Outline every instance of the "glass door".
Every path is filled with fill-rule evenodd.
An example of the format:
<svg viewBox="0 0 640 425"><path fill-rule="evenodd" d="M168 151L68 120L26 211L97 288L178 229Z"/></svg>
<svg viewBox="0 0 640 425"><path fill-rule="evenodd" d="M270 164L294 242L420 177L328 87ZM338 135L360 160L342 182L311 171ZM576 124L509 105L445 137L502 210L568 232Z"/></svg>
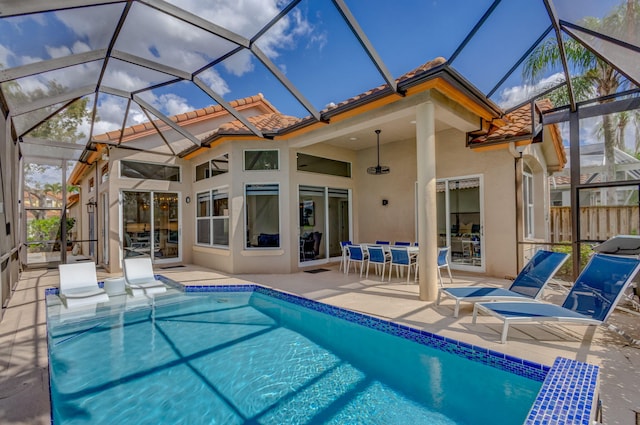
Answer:
<svg viewBox="0 0 640 425"><path fill-rule="evenodd" d="M124 253L124 258L145 255L149 255L156 261L179 259L180 246L179 229L179 205L177 193L123 191L123 206L122 210Z"/></svg>
<svg viewBox="0 0 640 425"><path fill-rule="evenodd" d="M349 240L350 228L349 193L347 189L307 186L299 186L299 255L300 263L316 260L326 260L330 258L342 256L342 248L339 242Z"/></svg>
<svg viewBox="0 0 640 425"><path fill-rule="evenodd" d="M326 219L325 210L325 188L321 187L307 186L300 186L299 191L299 254L300 262L304 262L326 258L326 252L323 240L326 236L325 223Z"/></svg>
<svg viewBox="0 0 640 425"><path fill-rule="evenodd" d="M483 248L483 230L482 185L482 176L437 180L437 224L439 232L439 246L451 246L451 267L462 270L477 271L484 271Z"/></svg>
<svg viewBox="0 0 640 425"><path fill-rule="evenodd" d="M153 193L153 212L154 222L153 231L154 239L153 237L154 257L158 260L162 260L175 259L179 257L179 242L178 209L179 205L177 193Z"/></svg>

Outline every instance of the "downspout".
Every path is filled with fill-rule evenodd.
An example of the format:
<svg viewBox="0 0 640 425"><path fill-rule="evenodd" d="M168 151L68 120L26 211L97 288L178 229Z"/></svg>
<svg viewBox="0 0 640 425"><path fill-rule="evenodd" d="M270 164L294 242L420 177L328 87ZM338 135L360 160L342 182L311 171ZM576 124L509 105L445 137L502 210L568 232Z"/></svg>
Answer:
<svg viewBox="0 0 640 425"><path fill-rule="evenodd" d="M522 227L522 210L519 206L519 199L521 199L519 188L521 188L522 180L522 174L520 171L520 161L522 158L522 153L523 147L517 147L514 141L508 144L508 151L514 158L514 188L515 198L514 198L516 217L515 227L516 243L516 273L520 272L519 236L519 232Z"/></svg>

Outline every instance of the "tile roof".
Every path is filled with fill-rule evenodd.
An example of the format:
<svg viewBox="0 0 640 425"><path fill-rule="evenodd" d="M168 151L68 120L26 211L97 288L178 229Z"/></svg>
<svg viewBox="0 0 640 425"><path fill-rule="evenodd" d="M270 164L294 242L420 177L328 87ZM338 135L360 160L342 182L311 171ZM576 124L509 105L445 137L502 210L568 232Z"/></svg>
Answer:
<svg viewBox="0 0 640 425"><path fill-rule="evenodd" d="M388 89L388 85L384 84L364 92L339 103L331 105L320 112L322 113L360 101L368 97L371 97ZM446 59L442 57L438 57L404 74L395 80L399 83L410 79L422 73L437 67L446 63Z"/></svg>
<svg viewBox="0 0 640 425"><path fill-rule="evenodd" d="M181 126L189 124L218 115L224 115L229 113L221 105L212 105L203 108L175 115L168 118ZM231 101L228 103L234 108L240 110L259 104L264 105L263 109L277 112L274 106L264 98L263 94L259 93L255 95ZM127 127L122 131L123 139L136 135L143 135L148 132L155 133L154 123L147 121L146 122ZM93 140L97 142L101 142L119 140L121 132L119 129L95 136ZM156 120L155 124L161 127L167 126L163 121Z"/></svg>
<svg viewBox="0 0 640 425"><path fill-rule="evenodd" d="M481 135L473 139L468 143L471 145L478 145L496 142L505 142L510 140L508 139L519 138L529 136L533 136L532 129L531 103L528 103L503 117L507 124L499 127L492 124L488 130L487 134ZM553 108L552 102L548 99L536 100L536 104L540 111L544 112Z"/></svg>
<svg viewBox="0 0 640 425"><path fill-rule="evenodd" d="M276 112L249 118L249 121L261 131L265 133L274 133L288 128L294 125L309 121L310 123L316 121L310 116L300 118L284 115ZM225 135L250 135L252 134L238 119L224 124L206 137L203 143L205 145L210 143L218 137ZM319 112L322 114L332 110L354 104L389 90L388 85L384 84L369 90L336 104L332 104ZM446 63L444 58L438 57L400 76L396 81L399 83L412 78L422 73L437 67Z"/></svg>

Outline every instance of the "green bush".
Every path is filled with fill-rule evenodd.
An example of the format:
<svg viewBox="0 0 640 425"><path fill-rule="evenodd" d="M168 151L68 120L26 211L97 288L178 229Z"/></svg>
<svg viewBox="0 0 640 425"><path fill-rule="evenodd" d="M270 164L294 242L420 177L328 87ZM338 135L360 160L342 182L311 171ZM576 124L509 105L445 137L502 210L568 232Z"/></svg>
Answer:
<svg viewBox="0 0 640 425"><path fill-rule="evenodd" d="M574 262L572 245L568 242L561 242L564 243L568 243L568 245L562 246L554 246L551 251L571 254L569 258L555 275L556 279L573 282L573 262ZM580 263L583 268L586 264L593 253L592 247L587 244L581 244L580 257Z"/></svg>

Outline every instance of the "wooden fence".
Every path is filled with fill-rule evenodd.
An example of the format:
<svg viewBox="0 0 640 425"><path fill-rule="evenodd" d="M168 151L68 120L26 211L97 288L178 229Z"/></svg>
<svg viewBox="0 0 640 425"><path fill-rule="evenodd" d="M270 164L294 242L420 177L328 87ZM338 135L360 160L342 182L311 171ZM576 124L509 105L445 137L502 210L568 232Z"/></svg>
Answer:
<svg viewBox="0 0 640 425"><path fill-rule="evenodd" d="M635 235L639 234L640 221L639 210L639 206L592 206L580 208L580 239L585 240L605 240L612 236L619 234L631 234ZM571 207L551 207L550 225L551 227L551 243L571 241Z"/></svg>

